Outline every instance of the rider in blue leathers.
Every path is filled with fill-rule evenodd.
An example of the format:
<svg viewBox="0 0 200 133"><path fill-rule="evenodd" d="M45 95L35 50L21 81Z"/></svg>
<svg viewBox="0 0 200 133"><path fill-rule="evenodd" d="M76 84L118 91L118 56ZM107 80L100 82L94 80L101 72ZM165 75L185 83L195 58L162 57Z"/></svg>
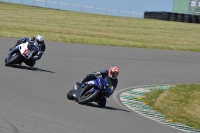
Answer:
<svg viewBox="0 0 200 133"><path fill-rule="evenodd" d="M103 78L108 77L112 82L114 88L113 89L110 93L110 95L112 95L116 87L117 87L118 81L117 77L119 73L119 68L115 67L117 66L113 66L108 70L106 69L93 72L92 73L87 75L82 81L83 82L77 82L77 84L78 86L85 82L96 79L97 77L101 77ZM100 105L103 106L107 105L106 104L106 98L102 95L100 95L99 99L98 97L96 102Z"/></svg>
<svg viewBox="0 0 200 133"><path fill-rule="evenodd" d="M44 52L45 52L46 46L44 42L44 37L42 35L38 35L35 37L30 38L24 37L22 38L17 41L16 45L12 48L10 48L10 51L15 47L20 44L22 43L29 42L33 42L36 47L38 48L38 52L31 57L31 59L24 61L25 64L31 67L33 67L35 65L36 61L36 60L40 60ZM21 63L18 65L21 65L22 61Z"/></svg>

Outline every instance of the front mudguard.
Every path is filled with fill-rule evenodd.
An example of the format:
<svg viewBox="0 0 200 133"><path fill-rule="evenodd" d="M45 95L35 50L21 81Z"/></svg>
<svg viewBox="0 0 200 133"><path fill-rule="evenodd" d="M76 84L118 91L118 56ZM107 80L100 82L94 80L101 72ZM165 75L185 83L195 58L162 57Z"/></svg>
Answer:
<svg viewBox="0 0 200 133"><path fill-rule="evenodd" d="M67 98L70 100L74 100L78 101L79 98L82 93L83 93L84 89L84 85L79 86L79 87L76 85L74 85L72 89L68 92L67 93Z"/></svg>

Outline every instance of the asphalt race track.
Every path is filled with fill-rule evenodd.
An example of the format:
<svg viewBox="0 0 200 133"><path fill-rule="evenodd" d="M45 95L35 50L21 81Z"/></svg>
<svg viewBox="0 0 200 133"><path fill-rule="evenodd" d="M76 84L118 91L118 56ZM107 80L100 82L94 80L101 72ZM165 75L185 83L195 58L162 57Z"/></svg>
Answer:
<svg viewBox="0 0 200 133"><path fill-rule="evenodd" d="M116 98L111 96L108 100L106 108L100 108L96 104L80 105L73 101L69 101L66 96L67 92L71 89L75 82L82 79L86 74L99 69L108 68L113 65L120 67L119 82L115 94L126 88L135 86L167 84L188 83L198 83L200 80L200 53L196 52L191 52L163 50L139 49L134 48L116 47L76 44L53 42L46 42L47 47L46 52L41 59L36 64L34 68L29 68L24 65L20 67L5 67L4 60L8 53L9 48L16 43L17 39L0 38L0 86L0 132L3 133L183 133L183 132L148 119L130 111L118 103Z"/></svg>

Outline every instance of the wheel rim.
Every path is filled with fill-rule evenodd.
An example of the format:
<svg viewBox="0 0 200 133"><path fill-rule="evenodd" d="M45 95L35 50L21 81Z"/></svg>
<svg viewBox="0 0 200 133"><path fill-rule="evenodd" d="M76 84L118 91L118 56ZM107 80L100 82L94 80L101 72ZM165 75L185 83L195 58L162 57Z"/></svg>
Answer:
<svg viewBox="0 0 200 133"><path fill-rule="evenodd" d="M9 60L17 55L16 53L15 53L11 55L9 59L6 60Z"/></svg>
<svg viewBox="0 0 200 133"><path fill-rule="evenodd" d="M87 92L83 94L80 98L82 100L83 100L91 96L94 92L87 91Z"/></svg>

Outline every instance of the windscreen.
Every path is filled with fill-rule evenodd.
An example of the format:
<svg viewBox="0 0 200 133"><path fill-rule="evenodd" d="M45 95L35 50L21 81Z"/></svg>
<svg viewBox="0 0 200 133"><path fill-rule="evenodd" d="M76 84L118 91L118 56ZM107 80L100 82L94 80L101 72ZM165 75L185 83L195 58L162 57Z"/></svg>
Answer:
<svg viewBox="0 0 200 133"><path fill-rule="evenodd" d="M103 80L104 79L100 78L99 78L98 82L99 80L99 85L100 89L102 89L104 85L103 84Z"/></svg>
<svg viewBox="0 0 200 133"><path fill-rule="evenodd" d="M29 43L28 46L27 46L30 51L32 51L36 52L37 51L37 47L32 43Z"/></svg>

